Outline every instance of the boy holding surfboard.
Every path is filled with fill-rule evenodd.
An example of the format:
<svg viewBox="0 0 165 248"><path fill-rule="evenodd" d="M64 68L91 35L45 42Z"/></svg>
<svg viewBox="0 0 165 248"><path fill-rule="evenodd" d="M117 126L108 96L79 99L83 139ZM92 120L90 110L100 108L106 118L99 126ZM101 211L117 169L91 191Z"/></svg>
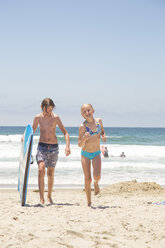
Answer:
<svg viewBox="0 0 165 248"><path fill-rule="evenodd" d="M41 106L42 112L39 114L35 116L33 123L33 132L35 133L36 130L39 125L40 130L40 134L39 143L37 149L37 153L36 158L38 165L38 181L40 197L40 204L44 204L44 184L45 168L47 168L48 184L48 191L47 200L49 204L53 203L51 196L54 180L54 176L55 166L57 162L59 150L57 137L56 134L56 126L58 126L64 135L66 143L65 153L67 157L71 153L70 148L70 140L69 135L64 126L59 116L53 113L53 108L54 110L55 105L52 99L48 98L46 98L42 101Z"/></svg>

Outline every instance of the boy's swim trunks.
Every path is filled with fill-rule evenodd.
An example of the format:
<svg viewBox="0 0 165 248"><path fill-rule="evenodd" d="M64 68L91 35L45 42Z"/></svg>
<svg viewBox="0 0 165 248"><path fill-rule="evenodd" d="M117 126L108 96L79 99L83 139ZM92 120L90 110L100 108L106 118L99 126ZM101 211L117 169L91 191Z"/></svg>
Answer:
<svg viewBox="0 0 165 248"><path fill-rule="evenodd" d="M48 168L49 167L55 167L57 162L58 158L59 149L58 144L48 144L40 142L39 143L37 148L37 152L36 157L37 163L41 162L41 161L45 162L45 166Z"/></svg>

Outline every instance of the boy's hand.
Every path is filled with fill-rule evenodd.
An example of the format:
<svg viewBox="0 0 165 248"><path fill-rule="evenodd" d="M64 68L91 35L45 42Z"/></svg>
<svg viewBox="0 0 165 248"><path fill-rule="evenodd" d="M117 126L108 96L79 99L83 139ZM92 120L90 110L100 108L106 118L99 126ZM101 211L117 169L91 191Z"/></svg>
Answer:
<svg viewBox="0 0 165 248"><path fill-rule="evenodd" d="M65 150L66 157L67 156L69 156L71 152L70 147L66 147Z"/></svg>
<svg viewBox="0 0 165 248"><path fill-rule="evenodd" d="M23 142L24 138L23 134L21 137L21 142Z"/></svg>

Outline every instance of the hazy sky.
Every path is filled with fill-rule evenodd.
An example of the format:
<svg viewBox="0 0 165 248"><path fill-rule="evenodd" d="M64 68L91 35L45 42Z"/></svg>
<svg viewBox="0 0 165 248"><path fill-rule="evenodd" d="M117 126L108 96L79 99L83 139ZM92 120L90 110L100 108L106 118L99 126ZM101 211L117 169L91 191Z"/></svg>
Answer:
<svg viewBox="0 0 165 248"><path fill-rule="evenodd" d="M95 117L101 117L105 126L111 126L165 127L165 17L165 2L161 0L60 0L14 0L0 0L0 125L25 125L32 123L34 116L40 112L40 105L43 98L48 97L52 98L56 105L56 112L61 118L65 126L79 126L83 119L80 114L80 106L87 102L93 104L95 111Z"/></svg>

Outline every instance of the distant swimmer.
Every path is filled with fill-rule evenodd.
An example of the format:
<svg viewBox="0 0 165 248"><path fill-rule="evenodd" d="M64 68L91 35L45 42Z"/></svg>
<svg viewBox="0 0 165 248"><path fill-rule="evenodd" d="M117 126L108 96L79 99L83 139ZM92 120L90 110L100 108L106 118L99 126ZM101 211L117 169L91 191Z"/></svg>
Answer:
<svg viewBox="0 0 165 248"><path fill-rule="evenodd" d="M119 156L123 158L127 156L124 154L124 152L122 152L122 154Z"/></svg>
<svg viewBox="0 0 165 248"><path fill-rule="evenodd" d="M104 152L103 156L104 154L104 157L109 157L108 151L107 147L105 147Z"/></svg>
<svg viewBox="0 0 165 248"><path fill-rule="evenodd" d="M107 147L101 146L101 151L104 157L109 157L108 151Z"/></svg>

